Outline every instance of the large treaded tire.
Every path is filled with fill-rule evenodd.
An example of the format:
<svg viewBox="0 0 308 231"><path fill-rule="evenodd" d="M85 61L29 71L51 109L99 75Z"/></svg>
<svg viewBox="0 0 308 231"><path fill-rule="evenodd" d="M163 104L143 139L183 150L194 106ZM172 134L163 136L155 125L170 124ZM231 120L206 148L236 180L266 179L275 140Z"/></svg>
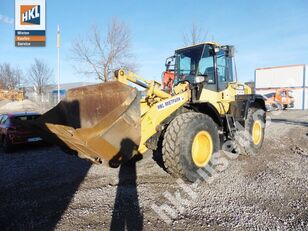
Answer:
<svg viewBox="0 0 308 231"><path fill-rule="evenodd" d="M194 163L192 157L192 146L193 140L197 133L201 131L207 131L211 136L213 143L213 153L217 152L220 147L220 142L217 125L215 123L210 117L204 114L200 113L192 112L188 112L179 115L173 119L167 128L164 134L162 148L162 153L163 163L166 171L170 174L175 177L179 177L193 182L198 179L202 179L200 175L197 172L198 168ZM202 168L204 168L208 165L213 165L213 154L212 159Z"/></svg>
<svg viewBox="0 0 308 231"><path fill-rule="evenodd" d="M256 107L250 107L248 110L247 117L245 121L245 130L250 136L245 144L247 145L242 145L240 149L240 154L247 155L254 155L258 153L262 146L264 140L265 120L265 112L263 109ZM261 140L257 145L253 143L252 136L252 131L255 120L260 120L262 123L262 135Z"/></svg>

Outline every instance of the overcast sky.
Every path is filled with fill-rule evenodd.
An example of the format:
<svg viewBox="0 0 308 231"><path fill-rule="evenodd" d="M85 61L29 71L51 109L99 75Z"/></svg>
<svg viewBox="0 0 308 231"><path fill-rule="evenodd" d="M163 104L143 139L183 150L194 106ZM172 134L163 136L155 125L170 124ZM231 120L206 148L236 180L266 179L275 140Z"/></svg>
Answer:
<svg viewBox="0 0 308 231"><path fill-rule="evenodd" d="M247 1L239 0L227 1L217 0L213 1L181 0L154 0L150 1L130 0L115 0L111 1L89 0L85 1L67 0L47 0L47 43L45 48L15 48L14 39L14 0L0 0L0 63L7 62L26 70L35 58L43 59L56 69L56 33L57 23L61 26L61 82L93 81L76 73L72 65L70 50L72 41L81 35L85 35L93 24L98 25L104 32L113 15L124 21L129 25L132 35L133 50L139 69L137 73L148 79L161 80L161 74L164 69L165 58L173 54L175 49L183 46L183 32L188 31L193 22L199 25L208 33L208 40L214 40L222 44L235 45L237 51L236 57L239 80L244 81L253 79L255 69L259 67L308 63L308 0L283 0L279 1L271 0Z"/></svg>

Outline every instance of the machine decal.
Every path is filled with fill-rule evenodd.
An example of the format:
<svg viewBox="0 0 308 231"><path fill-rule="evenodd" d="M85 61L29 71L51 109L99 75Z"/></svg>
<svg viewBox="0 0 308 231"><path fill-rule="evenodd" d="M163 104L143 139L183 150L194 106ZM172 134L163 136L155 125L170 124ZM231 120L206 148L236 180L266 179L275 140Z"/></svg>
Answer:
<svg viewBox="0 0 308 231"><path fill-rule="evenodd" d="M181 102L184 101L184 97L180 96L176 97L171 99L158 104L157 106L158 110L159 111L163 110L173 105Z"/></svg>

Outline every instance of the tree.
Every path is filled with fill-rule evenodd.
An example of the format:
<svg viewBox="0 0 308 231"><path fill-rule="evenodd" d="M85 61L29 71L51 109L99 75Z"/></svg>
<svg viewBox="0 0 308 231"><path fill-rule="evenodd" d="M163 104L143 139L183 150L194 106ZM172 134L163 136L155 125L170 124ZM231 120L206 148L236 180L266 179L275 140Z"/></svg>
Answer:
<svg viewBox="0 0 308 231"><path fill-rule="evenodd" d="M194 45L205 41L207 39L208 33L209 32L206 32L198 25L194 23L193 23L189 31L183 33L183 37L184 45L186 46L190 45Z"/></svg>
<svg viewBox="0 0 308 231"><path fill-rule="evenodd" d="M38 59L35 59L28 72L28 82L34 86L35 92L39 95L41 95L45 93L46 87L49 83L50 84L53 71L45 62Z"/></svg>
<svg viewBox="0 0 308 231"><path fill-rule="evenodd" d="M13 68L10 64L6 63L5 63L1 65L0 66L0 88L11 90L14 89L20 85L22 78L22 73L20 69L18 68Z"/></svg>
<svg viewBox="0 0 308 231"><path fill-rule="evenodd" d="M79 38L73 42L72 49L73 59L78 63L76 68L78 72L88 75L94 75L96 78L106 82L113 79L113 74L115 70L120 68L134 70L136 66L132 60L130 32L127 25L115 18L113 18L108 27L107 33L103 35L97 26L93 26L88 34L87 38Z"/></svg>

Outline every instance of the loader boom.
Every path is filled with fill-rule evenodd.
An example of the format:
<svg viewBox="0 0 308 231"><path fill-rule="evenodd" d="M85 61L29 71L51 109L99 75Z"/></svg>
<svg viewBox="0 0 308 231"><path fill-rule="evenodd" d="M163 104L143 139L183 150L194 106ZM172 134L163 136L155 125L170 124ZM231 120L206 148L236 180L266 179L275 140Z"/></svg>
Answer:
<svg viewBox="0 0 308 231"><path fill-rule="evenodd" d="M173 96L170 94L165 92L160 89L160 84L154 81L150 81L146 80L141 77L130 71L126 72L123 70L119 70L115 72L115 77L121 82L128 85L128 81L138 85L146 89L146 98L141 99L140 103L141 113L141 139L140 144L138 150L140 153L144 153L148 150L145 144L146 141L162 129L159 125L165 120L173 113L189 101L190 97L190 91L186 83L179 84L178 88L182 88L182 92Z"/></svg>
<svg viewBox="0 0 308 231"><path fill-rule="evenodd" d="M130 71L125 72L124 70L118 70L115 72L115 76L119 82L123 83L128 85L128 82L131 82L137 85L146 89L147 91L147 96L150 97L158 97L161 99L166 99L171 97L171 95L161 90L160 89L160 83L157 82L152 80L145 80L145 79Z"/></svg>

